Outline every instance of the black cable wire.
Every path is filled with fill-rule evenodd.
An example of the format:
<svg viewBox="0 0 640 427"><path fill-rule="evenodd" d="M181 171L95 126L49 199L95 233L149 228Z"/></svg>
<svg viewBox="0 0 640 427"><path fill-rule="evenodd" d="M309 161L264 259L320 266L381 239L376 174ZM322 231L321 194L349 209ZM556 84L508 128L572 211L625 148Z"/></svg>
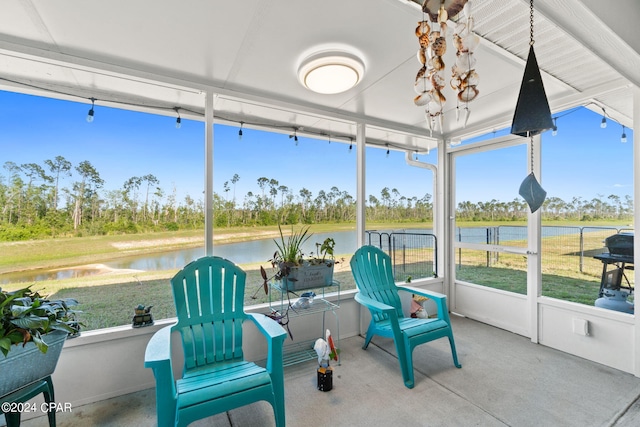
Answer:
<svg viewBox="0 0 640 427"><path fill-rule="evenodd" d="M179 116L181 110L199 116L204 117L204 113L187 108L174 106L172 107L148 104L142 104L124 101L117 101L92 97L89 98L72 93L39 86L32 84L14 80L0 76L0 80L46 92L54 93L70 97L89 100L94 105L96 101L100 101L129 106L176 112ZM275 129L285 129L295 133L301 128L299 126L279 125L279 124L255 121L253 122L244 120L234 119L221 115L214 116L223 121L245 125ZM350 143L351 147L354 140L354 135L328 133L320 131L305 130L304 134L325 138L331 142L332 139L339 139ZM372 142L366 142L367 145L383 148L388 150L389 147L405 151L407 148L403 146L389 142L380 143Z"/></svg>

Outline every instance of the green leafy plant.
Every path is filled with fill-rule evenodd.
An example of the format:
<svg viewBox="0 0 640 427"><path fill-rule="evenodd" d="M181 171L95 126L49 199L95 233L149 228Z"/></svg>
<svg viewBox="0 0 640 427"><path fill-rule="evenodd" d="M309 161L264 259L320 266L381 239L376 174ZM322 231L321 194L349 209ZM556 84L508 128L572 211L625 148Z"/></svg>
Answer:
<svg viewBox="0 0 640 427"><path fill-rule="evenodd" d="M73 335L79 334L80 324L77 319L77 311L70 308L79 304L76 300L69 298L50 300L28 287L11 292L0 289L0 350L6 357L12 346L20 344L25 345L29 342L33 342L42 353L47 353L48 346L43 340L43 336L55 330L61 330Z"/></svg>
<svg viewBox="0 0 640 427"><path fill-rule="evenodd" d="M335 262L334 255L335 239L328 237L321 243L316 243L317 253L310 253L307 257L302 251L303 244L311 238L314 233L309 233L310 226L305 226L297 231L292 228L292 232L289 236L285 237L282 228L278 225L280 235L278 239L273 239L277 249L274 253L273 257L269 260L275 272L271 277L261 265L260 271L263 281L262 287L267 295L269 291L268 281L273 279L277 280L281 280L289 275L292 267L300 266L304 263L315 265L326 264L330 266ZM253 298L257 295L254 293Z"/></svg>
<svg viewBox="0 0 640 427"><path fill-rule="evenodd" d="M334 254L335 240L332 238L326 238L322 244L316 243L316 247L318 248L318 256L322 256L321 261L324 263L326 260L327 256L332 260L334 260Z"/></svg>

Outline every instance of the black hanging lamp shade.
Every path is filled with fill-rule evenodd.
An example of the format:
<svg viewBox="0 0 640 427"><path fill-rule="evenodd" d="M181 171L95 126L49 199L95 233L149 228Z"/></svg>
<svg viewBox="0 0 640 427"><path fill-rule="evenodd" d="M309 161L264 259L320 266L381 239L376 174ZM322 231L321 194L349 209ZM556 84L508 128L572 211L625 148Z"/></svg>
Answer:
<svg viewBox="0 0 640 427"><path fill-rule="evenodd" d="M553 122L542 80L533 47L531 44L528 56L512 123L511 134L522 136L534 136L553 128Z"/></svg>

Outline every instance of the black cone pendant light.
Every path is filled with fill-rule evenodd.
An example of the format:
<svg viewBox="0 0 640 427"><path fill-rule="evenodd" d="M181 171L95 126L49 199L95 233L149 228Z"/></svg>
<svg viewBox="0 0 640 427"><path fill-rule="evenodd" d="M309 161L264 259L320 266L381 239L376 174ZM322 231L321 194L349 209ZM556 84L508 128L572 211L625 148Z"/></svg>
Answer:
<svg viewBox="0 0 640 427"><path fill-rule="evenodd" d="M528 204L532 213L540 208L546 198L546 191L541 187L534 174L534 152L533 137L547 130L552 129L554 125L533 47L534 43L533 30L533 0L530 0L530 47L524 74L512 123L511 133L517 135L530 138L531 162L531 172L523 181L518 192Z"/></svg>
<svg viewBox="0 0 640 427"><path fill-rule="evenodd" d="M533 45L531 45L529 51L528 57L515 111L512 123L511 133L516 135L528 137L537 135L545 131L553 128L553 122L546 95L534 51Z"/></svg>

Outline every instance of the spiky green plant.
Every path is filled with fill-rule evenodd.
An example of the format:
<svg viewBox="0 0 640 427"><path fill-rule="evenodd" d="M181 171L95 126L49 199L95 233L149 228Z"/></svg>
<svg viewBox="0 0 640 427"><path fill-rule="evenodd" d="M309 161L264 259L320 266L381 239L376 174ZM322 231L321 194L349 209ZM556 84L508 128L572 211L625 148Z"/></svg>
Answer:
<svg viewBox="0 0 640 427"><path fill-rule="evenodd" d="M274 239L277 249L277 250L274 254L273 260L277 262L282 262L287 263L291 266L299 265L300 261L303 257L302 246L313 234L309 234L309 226L302 227L299 231L294 231L292 226L292 233L285 239L281 226L278 225L280 233L280 241Z"/></svg>

